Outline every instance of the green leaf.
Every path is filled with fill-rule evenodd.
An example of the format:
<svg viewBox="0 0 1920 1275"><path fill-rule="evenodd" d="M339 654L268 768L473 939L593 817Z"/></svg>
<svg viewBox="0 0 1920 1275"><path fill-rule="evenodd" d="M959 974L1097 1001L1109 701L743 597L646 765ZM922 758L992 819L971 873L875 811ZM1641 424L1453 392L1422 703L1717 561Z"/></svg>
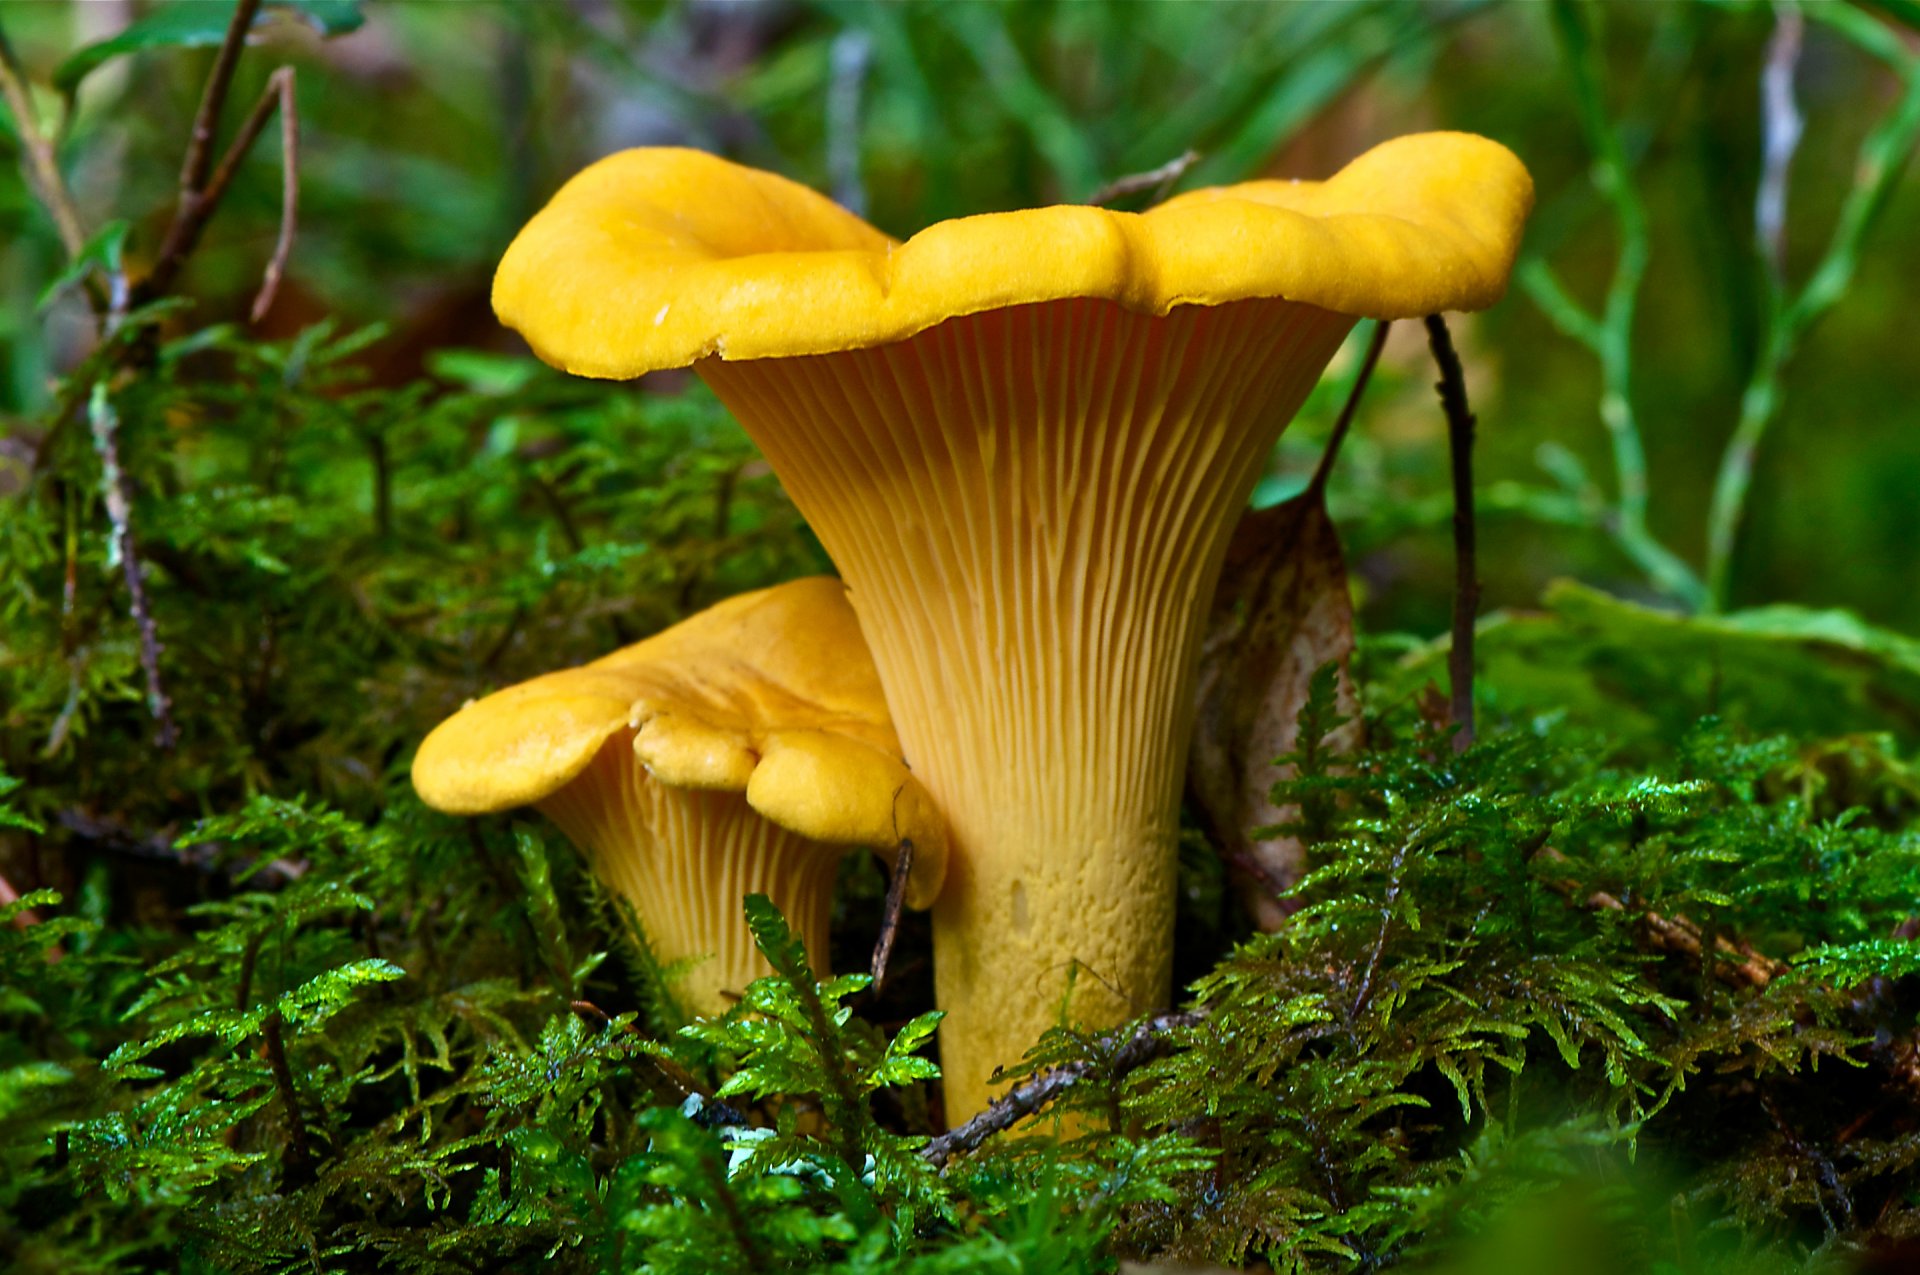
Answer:
<svg viewBox="0 0 1920 1275"><path fill-rule="evenodd" d="M90 73L117 56L161 48L215 48L223 42L233 14L233 5L180 0L150 12L114 36L84 46L67 56L54 70L52 84L60 93L71 94ZM365 21L358 0L270 0L253 24L257 29L269 9L283 9L307 23L325 37L353 32Z"/></svg>
<svg viewBox="0 0 1920 1275"><path fill-rule="evenodd" d="M36 302L36 312L44 312L52 303L69 290L81 284L96 269L110 277L124 275L124 246L132 226L125 220L116 219L101 227L62 271L45 286Z"/></svg>

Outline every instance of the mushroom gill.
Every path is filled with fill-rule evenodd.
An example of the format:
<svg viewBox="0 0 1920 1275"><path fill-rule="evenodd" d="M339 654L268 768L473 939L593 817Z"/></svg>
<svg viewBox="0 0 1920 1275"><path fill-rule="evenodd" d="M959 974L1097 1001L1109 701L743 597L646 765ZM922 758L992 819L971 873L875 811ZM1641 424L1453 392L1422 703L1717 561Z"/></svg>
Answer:
<svg viewBox="0 0 1920 1275"><path fill-rule="evenodd" d="M751 979L768 972L743 919L743 896L763 892L783 911L821 969L836 863L849 846L869 846L891 857L906 840L915 848L907 902L924 908L940 888L945 859L944 832L924 791L907 771L855 618L837 579L811 578L736 597L591 664L538 677L466 705L429 734L413 761L413 782L426 804L453 814L480 814L532 803L584 851L598 880L631 905L654 954L665 964L697 959L675 990L695 1014L721 1013Z"/></svg>
<svg viewBox="0 0 1920 1275"><path fill-rule="evenodd" d="M803 187L687 151L634 151L583 172L520 234L496 276L495 309L548 360L587 375L621 376L692 363L759 444L848 583L906 754L948 821L953 859L933 917L948 1117L961 1120L987 1103L991 1075L1058 1021L1105 1027L1168 997L1178 807L1199 631L1233 524L1271 447L1358 316L1393 318L1489 305L1502 293L1532 196L1524 168L1500 145L1461 134L1429 134L1381 145L1325 183L1260 182L1184 196L1142 215L1068 206L942 222L900 246Z"/></svg>

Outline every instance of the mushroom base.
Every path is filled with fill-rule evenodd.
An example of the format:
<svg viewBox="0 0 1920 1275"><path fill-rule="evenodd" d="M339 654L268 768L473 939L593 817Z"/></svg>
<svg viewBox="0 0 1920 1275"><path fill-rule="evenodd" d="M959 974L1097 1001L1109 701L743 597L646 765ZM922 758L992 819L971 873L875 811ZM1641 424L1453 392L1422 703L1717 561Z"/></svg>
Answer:
<svg viewBox="0 0 1920 1275"><path fill-rule="evenodd" d="M805 942L815 970L825 976L834 874L844 848L816 843L773 824L750 808L742 792L674 788L654 780L633 754L633 731L623 730L610 738L574 782L536 803L587 856L594 874L606 887L631 904L652 953L662 966L698 959L672 986L683 1007L695 1016L725 1013L751 981L770 972L746 925L741 901L750 893L766 893Z"/></svg>
<svg viewBox="0 0 1920 1275"><path fill-rule="evenodd" d="M1169 990L1177 822L1200 631L1232 529L1274 443L1355 320L1304 304L1266 298L1145 315L1106 300L1082 299L1003 308L954 318L898 343L825 355L696 365L761 448L846 579L908 760L950 823L951 868L935 912L936 976L948 1117L959 1122L989 1102L993 1069L1018 1060L1044 1030L1063 1021L1103 1028L1163 1005Z"/></svg>

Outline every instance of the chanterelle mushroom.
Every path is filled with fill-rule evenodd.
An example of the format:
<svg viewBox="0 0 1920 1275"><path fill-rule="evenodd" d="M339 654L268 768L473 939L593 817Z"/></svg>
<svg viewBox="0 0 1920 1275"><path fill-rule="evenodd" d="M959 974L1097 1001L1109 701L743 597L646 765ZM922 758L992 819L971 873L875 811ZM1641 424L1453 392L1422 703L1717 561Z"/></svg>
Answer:
<svg viewBox="0 0 1920 1275"><path fill-rule="evenodd" d="M907 902L925 908L939 891L946 858L944 829L926 793L905 766L864 641L840 581L819 576L732 598L654 636L588 665L545 675L470 703L428 735L414 759L413 782L426 804L451 813L480 814L533 803L587 853L597 877L631 903L659 959L708 956L688 973L679 993L693 1013L717 1014L750 979L766 972L743 921L742 898L763 891L783 910L816 959L823 958L835 865L847 846L869 846L891 854L904 839L914 842Z"/></svg>
<svg viewBox="0 0 1920 1275"><path fill-rule="evenodd" d="M1168 992L1177 817L1197 635L1229 533L1268 451L1357 317L1397 318L1488 306L1503 293L1532 194L1525 168L1501 145L1466 134L1425 134L1379 145L1326 183L1265 181L1184 195L1142 215L1063 206L941 222L901 244L802 186L691 150L637 150L609 157L571 180L511 245L494 282L495 310L549 362L597 378L694 365L757 441L847 580L908 757L949 821L954 860L935 912L936 971L949 1116L961 1119L987 1101L989 1075L1062 1017L1099 1026L1162 1003Z"/></svg>

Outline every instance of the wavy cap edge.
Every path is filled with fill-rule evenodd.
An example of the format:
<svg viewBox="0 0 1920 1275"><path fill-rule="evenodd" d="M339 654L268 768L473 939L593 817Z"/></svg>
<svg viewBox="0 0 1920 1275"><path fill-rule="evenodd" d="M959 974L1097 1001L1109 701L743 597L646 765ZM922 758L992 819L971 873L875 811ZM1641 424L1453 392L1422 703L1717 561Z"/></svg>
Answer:
<svg viewBox="0 0 1920 1275"><path fill-rule="evenodd" d="M998 308L1079 297L1108 299L1144 314L1259 297L1288 299L1359 317L1396 319L1491 306L1504 294L1534 193L1521 160L1497 142L1468 133L1413 134L1376 145L1326 181L1258 181L1191 192L1137 215L1075 204L937 222L902 245L804 185L700 152L669 148L630 150L603 159L571 179L514 239L494 277L494 309L545 361L582 377L625 379L714 357L732 360L831 353L900 341L949 318Z"/></svg>

